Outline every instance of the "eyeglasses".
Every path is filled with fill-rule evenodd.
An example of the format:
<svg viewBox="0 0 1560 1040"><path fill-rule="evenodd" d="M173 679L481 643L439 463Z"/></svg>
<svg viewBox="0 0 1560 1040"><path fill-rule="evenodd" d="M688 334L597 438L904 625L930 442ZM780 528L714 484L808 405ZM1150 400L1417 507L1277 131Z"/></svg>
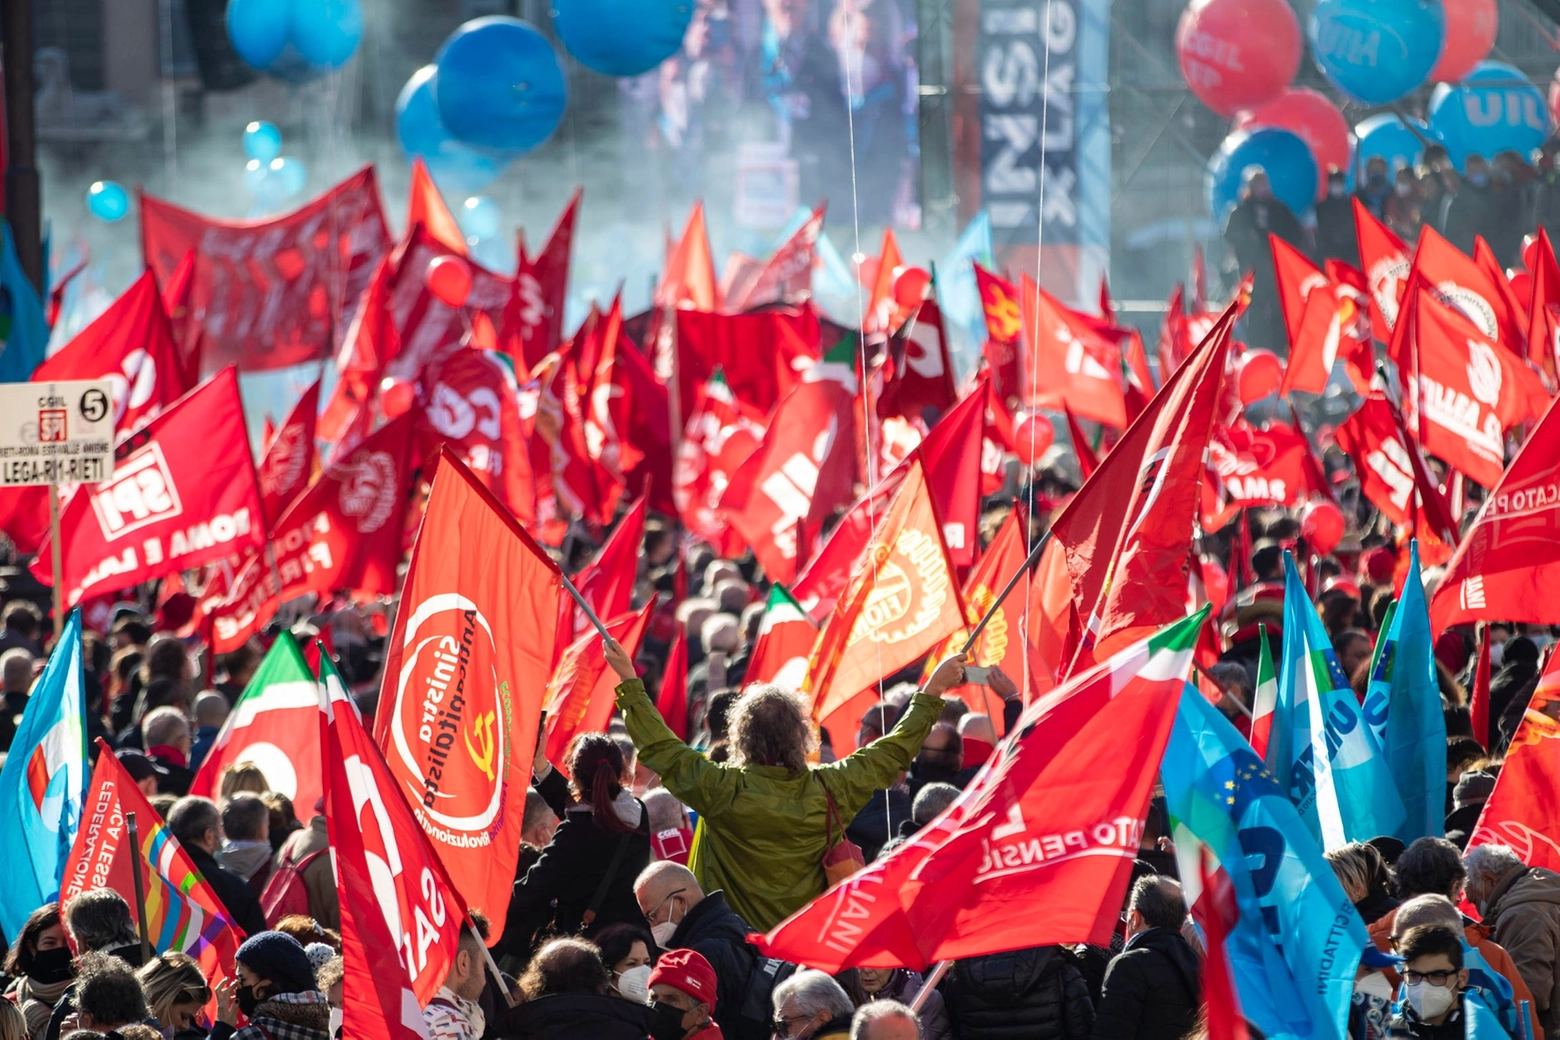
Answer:
<svg viewBox="0 0 1560 1040"><path fill-rule="evenodd" d="M685 887L674 890L659 902L645 915L646 919L654 923L654 919L661 909L667 905L673 898L686 892Z"/></svg>
<svg viewBox="0 0 1560 1040"><path fill-rule="evenodd" d="M1410 970L1404 970L1402 974L1405 981L1411 984L1427 982L1436 987L1444 987L1448 981L1460 973L1456 970L1438 970L1426 972L1421 972Z"/></svg>
<svg viewBox="0 0 1560 1040"><path fill-rule="evenodd" d="M781 1036L789 1036L791 1032L791 1024L809 1020L812 1016L804 1015L797 1015L787 1016L777 1014L771 1023L775 1034Z"/></svg>

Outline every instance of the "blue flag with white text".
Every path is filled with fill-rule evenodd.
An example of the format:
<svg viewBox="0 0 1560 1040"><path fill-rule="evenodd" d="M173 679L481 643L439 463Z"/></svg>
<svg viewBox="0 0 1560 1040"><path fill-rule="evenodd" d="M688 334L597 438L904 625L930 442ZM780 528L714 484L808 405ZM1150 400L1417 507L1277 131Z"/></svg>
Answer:
<svg viewBox="0 0 1560 1040"><path fill-rule="evenodd" d="M82 659L80 610L74 610L70 616L41 675L35 683L0 775L0 848L5 849L4 868L0 870L0 927L7 936L18 936L31 912L57 896L64 867L76 835L89 776L85 722L85 691Z"/></svg>
<svg viewBox="0 0 1560 1040"><path fill-rule="evenodd" d="M0 355L0 382L24 382L30 380L35 369L44 360L50 335L45 311L39 292L26 277L17 254L14 237L8 223L0 221Z"/></svg>
<svg viewBox="0 0 1560 1040"><path fill-rule="evenodd" d="M1285 614L1278 696L1265 763L1324 849L1332 850L1349 842L1396 834L1403 825L1404 808L1384 755L1339 664L1327 633L1310 600L1290 554L1286 552Z"/></svg>
<svg viewBox="0 0 1560 1040"><path fill-rule="evenodd" d="M1344 1037L1360 954L1370 941L1362 921L1296 809L1243 737L1193 686L1185 687L1160 770L1178 858L1200 843L1208 848L1234 889L1240 917L1228 936L1227 948L1243 1013L1272 1040Z"/></svg>

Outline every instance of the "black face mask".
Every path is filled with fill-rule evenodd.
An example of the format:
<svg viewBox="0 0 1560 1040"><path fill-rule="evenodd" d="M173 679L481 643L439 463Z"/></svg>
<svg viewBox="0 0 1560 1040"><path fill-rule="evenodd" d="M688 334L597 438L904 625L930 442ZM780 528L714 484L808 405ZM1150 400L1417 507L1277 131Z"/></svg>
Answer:
<svg viewBox="0 0 1560 1040"><path fill-rule="evenodd" d="M239 1008L246 1017L253 1017L255 1011L262 1000L256 993L254 986L239 986L236 991L236 997Z"/></svg>
<svg viewBox="0 0 1560 1040"><path fill-rule="evenodd" d="M42 985L51 985L66 981L74 977L75 973L72 953L68 947L61 946L50 949L38 951L33 956L30 968L26 973L29 978Z"/></svg>
<svg viewBox="0 0 1560 1040"><path fill-rule="evenodd" d="M687 1031L682 1024L685 1011L663 1002L653 1001L650 1006L654 1019L651 1031L652 1040L682 1040Z"/></svg>

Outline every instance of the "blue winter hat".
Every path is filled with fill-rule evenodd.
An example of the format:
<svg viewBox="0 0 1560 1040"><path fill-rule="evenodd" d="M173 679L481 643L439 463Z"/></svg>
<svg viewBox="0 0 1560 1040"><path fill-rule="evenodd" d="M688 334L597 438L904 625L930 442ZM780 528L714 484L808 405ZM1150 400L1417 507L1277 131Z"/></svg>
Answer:
<svg viewBox="0 0 1560 1040"><path fill-rule="evenodd" d="M270 980L273 993L307 992L317 989L313 965L301 944L291 936L277 931L264 931L250 937L238 948L235 958L257 975Z"/></svg>

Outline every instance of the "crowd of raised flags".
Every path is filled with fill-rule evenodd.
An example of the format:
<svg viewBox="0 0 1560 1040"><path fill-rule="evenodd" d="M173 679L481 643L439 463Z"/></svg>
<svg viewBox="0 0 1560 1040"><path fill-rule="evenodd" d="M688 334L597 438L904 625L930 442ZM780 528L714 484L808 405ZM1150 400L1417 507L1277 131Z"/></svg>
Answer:
<svg viewBox="0 0 1560 1040"><path fill-rule="evenodd" d="M0 779L0 930L13 937L39 905L102 886L130 897L149 946L193 955L214 983L230 975L240 931L112 753L90 754L81 628L129 590L155 580L196 600L184 637L218 654L264 636L271 646L194 778L197 795L259 745L287 760L300 807L322 799L342 907L344 1036L416 1036L477 908L500 939L520 854L522 813L537 745L554 764L577 735L607 730L615 709L605 635L636 654L669 605L686 598L693 539L727 559L750 552L769 587L745 679L799 688L836 756L845 757L889 676L923 669L972 642L972 662L1022 677L1023 711L972 783L925 829L754 940L765 954L825 969L929 965L1040 944L1110 943L1156 786L1162 787L1181 881L1204 947L1208 1035L1226 1040L1251 1023L1269 1037L1344 1036L1367 931L1322 853L1387 835L1404 843L1444 833L1448 734L1436 664L1437 636L1473 622L1560 623L1549 581L1560 559L1552 312L1540 277L1526 305L1486 254L1470 260L1429 229L1414 252L1361 212L1363 274L1273 246L1292 351L1283 389L1319 392L1338 362L1365 401L1336 434L1400 562L1396 596L1358 696L1314 605L1315 571L1336 544L1308 531L1284 558L1281 655L1260 635L1248 727L1233 727L1207 674L1227 648L1218 619L1237 592L1210 546L1232 520L1228 572L1246 568L1249 509L1336 507L1333 487L1301 420L1253 422L1241 393L1240 296L1221 312L1175 300L1152 367L1139 333L973 265L987 339L979 373L960 386L935 289L903 299L903 259L887 235L860 328L838 327L806 301L821 208L767 262L742 257L718 280L698 210L674 248L652 312L625 317L617 300L568 336L561 322L576 197L543 249L510 279L476 267L427 178L415 177L408 232L393 244L370 170L268 226L226 225L146 199L147 275L32 375L37 379L120 377L116 474L101 487L67 489L60 520L65 605L73 609L32 691ZM1560 867L1554 669L1545 672L1469 845L1513 844L1531 867ZM365 720L326 652L275 631L284 604L304 597L329 610L394 596L376 702ZM313 386L252 460L236 373L315 359L340 321L331 394ZM255 292L211 237L284 244L296 238L280 309L259 321ZM658 710L682 739L697 737L707 705L689 697L686 629L676 626L657 683ZM0 527L50 581L46 496L31 488L0 493ZM1081 484L1050 495L1031 417L1046 409L1064 418ZM685 528L655 589L642 563L653 513ZM470 295L452 303L429 289L424 271L441 256L470 266ZM989 496L1007 489L1025 497L994 529L981 531ZM955 694L1001 725L989 687L968 681ZM357 222L322 244L312 236L326 210ZM1461 291L1486 302L1490 328L1456 307ZM1541 233L1528 266L1549 272L1556 260ZM1489 490L1465 531L1470 482ZM1014 454L1035 464L1015 481Z"/></svg>

